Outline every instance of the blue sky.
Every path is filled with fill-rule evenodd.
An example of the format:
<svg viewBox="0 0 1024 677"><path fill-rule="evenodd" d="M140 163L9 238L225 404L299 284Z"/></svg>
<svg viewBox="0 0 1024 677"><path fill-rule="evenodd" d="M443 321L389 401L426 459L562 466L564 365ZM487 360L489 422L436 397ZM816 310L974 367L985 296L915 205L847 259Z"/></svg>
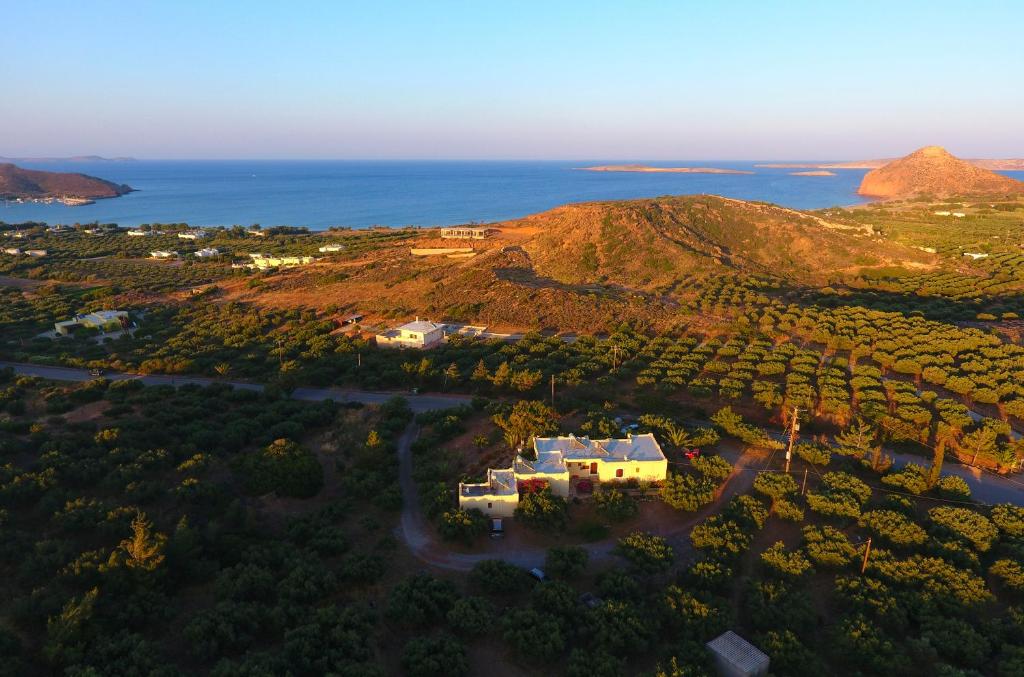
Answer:
<svg viewBox="0 0 1024 677"><path fill-rule="evenodd" d="M892 156L929 144L944 145L961 156L1024 156L1024 43L1020 40L1024 2L558 2L396 2L261 2L118 2L6 2L0 27L0 155L127 155L150 158L281 158L828 159Z"/></svg>

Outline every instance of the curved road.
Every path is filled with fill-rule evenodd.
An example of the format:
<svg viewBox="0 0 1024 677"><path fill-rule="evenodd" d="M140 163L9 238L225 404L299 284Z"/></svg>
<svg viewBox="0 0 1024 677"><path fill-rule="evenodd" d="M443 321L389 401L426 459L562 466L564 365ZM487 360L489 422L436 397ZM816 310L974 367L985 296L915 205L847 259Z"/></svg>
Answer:
<svg viewBox="0 0 1024 677"><path fill-rule="evenodd" d="M364 404L380 404L396 396L405 397L414 413L455 407L472 402L470 397L461 395L433 394L412 395L401 391L368 391L353 389L298 387L292 393L292 398L307 401L319 401L330 399L340 402L360 402ZM239 389L262 391L264 384L203 377L154 374L145 375L128 373L107 372L101 377L111 381L138 380L147 385L167 385L178 386L190 384L205 386L217 383L229 385ZM0 369L10 367L17 375L33 376L51 380L81 382L96 379L86 369L82 369L0 361Z"/></svg>

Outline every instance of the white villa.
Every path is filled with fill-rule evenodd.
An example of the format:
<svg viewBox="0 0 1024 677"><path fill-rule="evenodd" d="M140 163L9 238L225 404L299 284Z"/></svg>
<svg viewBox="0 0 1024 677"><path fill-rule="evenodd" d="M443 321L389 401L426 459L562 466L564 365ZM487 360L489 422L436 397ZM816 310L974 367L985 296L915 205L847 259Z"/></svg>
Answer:
<svg viewBox="0 0 1024 677"><path fill-rule="evenodd" d="M179 239L196 241L196 240L205 238L209 236L208 232L204 230L194 230L192 231L180 232L176 235Z"/></svg>
<svg viewBox="0 0 1024 677"><path fill-rule="evenodd" d="M55 332L59 335L68 335L75 327L80 326L91 329L98 329L103 331L120 329L127 323L129 316L126 311L114 310L103 310L90 313L75 315L72 319L55 323Z"/></svg>
<svg viewBox="0 0 1024 677"><path fill-rule="evenodd" d="M444 325L420 319L417 317L414 321L386 331L375 336L376 344L380 347L399 348L429 349L443 342L445 337Z"/></svg>
<svg viewBox="0 0 1024 677"><path fill-rule="evenodd" d="M319 253L333 253L342 251L345 249L345 245L341 244L328 244L318 248Z"/></svg>
<svg viewBox="0 0 1024 677"><path fill-rule="evenodd" d="M216 248L204 248L194 252L194 256L198 258L212 258L220 256L221 252Z"/></svg>
<svg viewBox="0 0 1024 677"><path fill-rule="evenodd" d="M585 480L603 483L626 482L632 480L639 482L659 482L667 478L667 459L652 433L629 435L624 439L591 440L587 437L566 436L534 439L535 461L517 455L511 468L500 470L488 469L487 481L480 483L459 483L459 506L464 509L478 509L486 515L498 517L510 516L518 504L518 488L520 483L543 480L555 495L569 497L574 481Z"/></svg>
<svg viewBox="0 0 1024 677"><path fill-rule="evenodd" d="M153 235L153 231L147 230L135 229L127 231L127 235L131 237L147 237Z"/></svg>
<svg viewBox="0 0 1024 677"><path fill-rule="evenodd" d="M150 252L150 257L156 259L171 259L175 258L179 255L176 251L162 250L155 250Z"/></svg>

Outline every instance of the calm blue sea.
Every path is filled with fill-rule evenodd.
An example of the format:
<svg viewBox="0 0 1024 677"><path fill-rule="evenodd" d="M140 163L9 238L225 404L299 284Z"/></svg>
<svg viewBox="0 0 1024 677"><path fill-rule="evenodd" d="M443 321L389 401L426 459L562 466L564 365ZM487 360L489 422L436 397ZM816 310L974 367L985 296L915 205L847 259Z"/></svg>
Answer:
<svg viewBox="0 0 1024 677"><path fill-rule="evenodd" d="M330 226L413 225L427 226L496 221L522 216L571 202L706 193L744 199L768 201L794 208L819 208L860 203L856 190L864 170L835 170L837 177L791 177L791 170L755 168L754 163L685 161L643 164L666 166L703 166L754 170L754 175L658 174L575 171L575 167L614 163L607 161L550 162L518 161L133 161L129 162L18 162L28 168L86 173L134 187L138 192L80 207L57 205L0 203L0 220L12 223L32 220L59 223L115 222L124 225L185 222L194 225L291 225L322 229ZM1023 179L1024 172L1006 172Z"/></svg>

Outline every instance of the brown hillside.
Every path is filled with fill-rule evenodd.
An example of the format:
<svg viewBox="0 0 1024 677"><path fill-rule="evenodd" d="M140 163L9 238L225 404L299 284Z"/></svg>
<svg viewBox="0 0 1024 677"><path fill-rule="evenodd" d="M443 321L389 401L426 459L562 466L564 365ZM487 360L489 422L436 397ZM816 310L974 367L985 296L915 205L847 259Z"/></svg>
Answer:
<svg viewBox="0 0 1024 677"><path fill-rule="evenodd" d="M691 273L734 270L775 275L803 281L821 281L858 267L925 263L919 253L890 244L879 243L861 228L830 222L808 214L764 203L755 203L714 196L703 195L569 205L503 225L508 226L534 226L539 233L522 245L537 273L567 284L608 283L639 289L664 287Z"/></svg>
<svg viewBox="0 0 1024 677"><path fill-rule="evenodd" d="M1024 183L979 167L955 157L943 148L936 146L928 146L920 149L903 158L891 162L866 174L857 193L867 196L886 198L902 198L925 194L937 196L1024 193Z"/></svg>
<svg viewBox="0 0 1024 677"><path fill-rule="evenodd" d="M84 174L42 171L25 169L9 163L0 164L0 198L7 199L21 198L26 199L57 197L68 197L88 199L95 199L117 197L133 190L125 185L120 185L95 177Z"/></svg>

